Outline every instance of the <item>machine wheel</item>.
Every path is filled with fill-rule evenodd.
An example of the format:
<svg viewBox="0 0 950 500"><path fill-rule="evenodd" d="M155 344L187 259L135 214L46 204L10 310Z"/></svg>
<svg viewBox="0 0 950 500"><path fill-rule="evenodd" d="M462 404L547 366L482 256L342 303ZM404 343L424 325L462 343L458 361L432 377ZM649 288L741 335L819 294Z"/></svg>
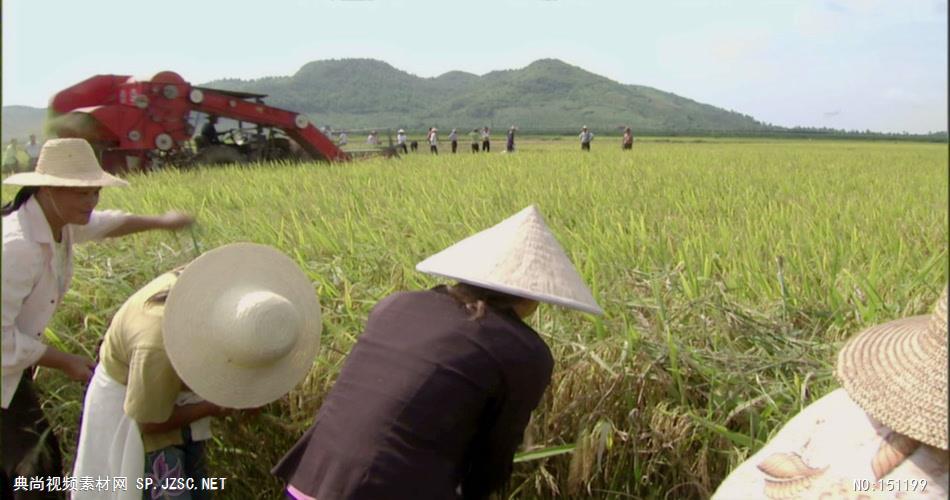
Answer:
<svg viewBox="0 0 950 500"><path fill-rule="evenodd" d="M247 159L242 153L235 148L224 145L213 145L203 149L195 156L194 161L195 164L217 165L222 164L242 164L246 163Z"/></svg>

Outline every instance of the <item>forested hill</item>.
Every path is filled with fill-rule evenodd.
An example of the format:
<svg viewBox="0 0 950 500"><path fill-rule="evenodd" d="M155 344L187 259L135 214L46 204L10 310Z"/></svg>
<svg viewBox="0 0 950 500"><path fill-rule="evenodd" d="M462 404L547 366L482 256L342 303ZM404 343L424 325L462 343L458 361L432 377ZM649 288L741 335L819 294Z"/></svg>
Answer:
<svg viewBox="0 0 950 500"><path fill-rule="evenodd" d="M458 71L449 72L434 78L421 78L395 68L385 62L369 59L318 60L306 64L293 76L264 78L249 81L230 79L207 82L204 86L268 94L268 104L308 113L317 125L345 128L403 127L417 129L430 126L467 128L488 125L498 129L514 124L525 130L574 130L585 124L597 130L605 131L626 125L642 130L660 130L672 132L692 130L725 131L760 131L768 127L749 116L721 109L649 87L622 84L555 59L543 59L517 70L496 71L480 76Z"/></svg>

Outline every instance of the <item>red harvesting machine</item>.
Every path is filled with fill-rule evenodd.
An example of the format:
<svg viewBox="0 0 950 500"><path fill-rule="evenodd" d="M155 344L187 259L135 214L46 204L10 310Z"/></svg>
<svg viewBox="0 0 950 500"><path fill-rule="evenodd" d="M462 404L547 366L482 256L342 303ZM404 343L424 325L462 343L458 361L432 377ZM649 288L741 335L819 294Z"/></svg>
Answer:
<svg viewBox="0 0 950 500"><path fill-rule="evenodd" d="M185 166L204 163L240 163L251 161L312 159L337 162L349 160L350 156L339 148L302 114L264 105L264 95L193 86L175 72L164 71L145 79L122 75L97 75L55 94L50 101L47 131L53 137L75 137L87 139L96 151L104 168L111 172L156 168L166 164ZM253 133L244 134L244 129L231 130L233 142L209 144L199 136L191 145L198 113L234 120L254 125Z"/></svg>

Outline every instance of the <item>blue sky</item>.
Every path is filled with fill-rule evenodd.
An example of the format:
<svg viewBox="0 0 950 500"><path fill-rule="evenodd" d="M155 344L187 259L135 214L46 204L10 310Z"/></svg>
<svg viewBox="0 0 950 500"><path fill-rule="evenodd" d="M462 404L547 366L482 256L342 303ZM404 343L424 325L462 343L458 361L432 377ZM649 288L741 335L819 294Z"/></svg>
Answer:
<svg viewBox="0 0 950 500"><path fill-rule="evenodd" d="M947 130L947 0L657 0L646 2L627 0L268 0L161 0L3 0L3 103L44 107L52 93L97 73L145 75L170 68L195 84L222 77L250 78L292 74L309 60L366 56L383 60L400 69L427 78L455 69L481 74L494 70L520 68L539 58L554 57L624 83L651 86L776 124L919 132Z"/></svg>

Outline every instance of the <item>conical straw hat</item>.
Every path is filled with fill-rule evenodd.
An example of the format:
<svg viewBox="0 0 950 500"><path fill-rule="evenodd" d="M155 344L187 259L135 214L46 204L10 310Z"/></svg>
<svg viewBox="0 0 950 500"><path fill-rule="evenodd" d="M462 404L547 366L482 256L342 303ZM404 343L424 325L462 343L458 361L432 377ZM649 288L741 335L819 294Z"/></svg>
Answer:
<svg viewBox="0 0 950 500"><path fill-rule="evenodd" d="M852 399L875 419L895 431L921 442L944 450L948 450L948 365L947 290L945 289L932 315L904 318L869 328L850 340L838 355L836 375Z"/></svg>
<svg viewBox="0 0 950 500"><path fill-rule="evenodd" d="M26 186L85 187L120 186L128 186L127 182L105 172L101 167L92 148L86 140L73 138L53 139L46 142L42 148L34 171L12 175L4 180L3 184Z"/></svg>
<svg viewBox="0 0 950 500"><path fill-rule="evenodd" d="M260 406L282 397L308 374L319 346L322 325L320 308L314 288L304 272L288 257L272 247L250 243L236 243L214 249L197 258L186 267L168 294L162 325L166 352L179 377L196 394L217 405L232 408L250 408Z"/></svg>
<svg viewBox="0 0 950 500"><path fill-rule="evenodd" d="M585 283L548 227L536 206L532 205L496 225L473 235L426 259L415 266L418 271L510 294L596 314L603 314Z"/></svg>

